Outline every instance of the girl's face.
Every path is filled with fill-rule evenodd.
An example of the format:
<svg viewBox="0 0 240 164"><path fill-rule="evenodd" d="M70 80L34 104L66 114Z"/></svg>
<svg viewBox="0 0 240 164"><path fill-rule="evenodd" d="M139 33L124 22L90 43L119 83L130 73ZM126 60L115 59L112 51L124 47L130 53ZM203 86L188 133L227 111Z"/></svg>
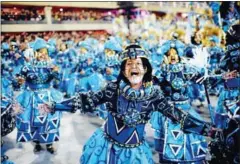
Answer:
<svg viewBox="0 0 240 164"><path fill-rule="evenodd" d="M65 45L64 43L60 45L60 49L61 51L65 51L67 48L66 43Z"/></svg>
<svg viewBox="0 0 240 164"><path fill-rule="evenodd" d="M49 60L48 52L46 48L43 48L41 49L34 54L37 56L35 56L38 61L45 61Z"/></svg>
<svg viewBox="0 0 240 164"><path fill-rule="evenodd" d="M124 74L126 78L130 81L131 84L138 84L142 82L144 75L146 72L146 71L143 66L143 64L141 58L136 58L138 59L127 59L125 66Z"/></svg>
<svg viewBox="0 0 240 164"><path fill-rule="evenodd" d="M169 64L175 64L179 62L179 58L176 50L172 48L168 51L167 55L167 59Z"/></svg>

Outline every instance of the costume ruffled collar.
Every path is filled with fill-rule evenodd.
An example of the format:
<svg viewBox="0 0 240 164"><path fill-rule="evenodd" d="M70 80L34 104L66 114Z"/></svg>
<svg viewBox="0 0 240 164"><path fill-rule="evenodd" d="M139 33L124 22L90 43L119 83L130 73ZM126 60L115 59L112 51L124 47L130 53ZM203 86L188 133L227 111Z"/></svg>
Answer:
<svg viewBox="0 0 240 164"><path fill-rule="evenodd" d="M120 93L122 96L129 100L136 100L140 101L142 100L146 100L152 97L160 92L160 87L155 85L152 85L152 83L146 84L148 85L143 86L139 89L138 90L131 88L131 86L123 81L121 81L119 85Z"/></svg>

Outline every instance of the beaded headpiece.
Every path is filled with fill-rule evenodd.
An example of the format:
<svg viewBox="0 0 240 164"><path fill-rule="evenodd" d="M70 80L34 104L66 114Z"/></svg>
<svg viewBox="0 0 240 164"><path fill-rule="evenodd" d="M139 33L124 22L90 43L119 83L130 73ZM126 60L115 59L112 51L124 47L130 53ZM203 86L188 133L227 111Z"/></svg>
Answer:
<svg viewBox="0 0 240 164"><path fill-rule="evenodd" d="M136 59L138 57L142 57L147 58L148 54L148 52L143 49L138 45L133 44L133 45L128 46L122 53L121 55L122 59L123 60L132 59Z"/></svg>

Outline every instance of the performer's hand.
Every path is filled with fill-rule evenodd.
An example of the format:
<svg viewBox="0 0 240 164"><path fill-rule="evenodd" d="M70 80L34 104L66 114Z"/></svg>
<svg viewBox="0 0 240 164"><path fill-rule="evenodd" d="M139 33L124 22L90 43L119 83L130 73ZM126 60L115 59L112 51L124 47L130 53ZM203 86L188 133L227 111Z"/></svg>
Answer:
<svg viewBox="0 0 240 164"><path fill-rule="evenodd" d="M14 55L16 59L20 58L22 56L18 53L17 53Z"/></svg>
<svg viewBox="0 0 240 164"><path fill-rule="evenodd" d="M17 80L20 85L24 84L25 80L23 77L17 77Z"/></svg>
<svg viewBox="0 0 240 164"><path fill-rule="evenodd" d="M223 130L218 128L212 127L212 128L209 132L208 136L214 139L217 138L221 137L223 134Z"/></svg>
<svg viewBox="0 0 240 164"><path fill-rule="evenodd" d="M13 115L17 115L23 113L24 111L20 104L16 102L14 102L12 106L13 111Z"/></svg>
<svg viewBox="0 0 240 164"><path fill-rule="evenodd" d="M54 72L58 72L59 70L60 69L56 66L53 66L52 71Z"/></svg>
<svg viewBox="0 0 240 164"><path fill-rule="evenodd" d="M237 70L236 70L229 72L225 73L222 77L224 80L233 79L231 78L236 78L237 76Z"/></svg>
<svg viewBox="0 0 240 164"><path fill-rule="evenodd" d="M82 75L86 74L84 73L86 72L82 70L80 73Z"/></svg>
<svg viewBox="0 0 240 164"><path fill-rule="evenodd" d="M51 111L51 106L48 104L38 104L38 109L41 115L44 115L53 111Z"/></svg>
<svg viewBox="0 0 240 164"><path fill-rule="evenodd" d="M107 75L111 75L112 73L112 72L111 68L107 67L106 69L106 73Z"/></svg>

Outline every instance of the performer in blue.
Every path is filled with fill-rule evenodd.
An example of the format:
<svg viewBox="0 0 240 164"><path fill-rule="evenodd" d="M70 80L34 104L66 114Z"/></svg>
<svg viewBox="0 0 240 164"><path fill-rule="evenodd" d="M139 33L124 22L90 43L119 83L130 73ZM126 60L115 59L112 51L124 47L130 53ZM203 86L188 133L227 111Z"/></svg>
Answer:
<svg viewBox="0 0 240 164"><path fill-rule="evenodd" d="M84 113L87 112L93 112L98 104L106 103L108 113L108 117L104 127L97 130L84 146L82 155L80 161L81 164L100 163L109 163L113 164L122 163L136 163L153 164L153 162L151 150L144 138L144 133L145 125L149 119L152 112L157 111L177 122L181 122L181 126L184 132L194 132L198 134L202 134L207 135L207 133L213 130L214 131L210 124L197 119L185 111L174 108L173 104L169 104L164 98L158 85L153 85L152 72L152 68L147 58L147 54L139 45L129 45L122 54L123 60L120 67L120 73L117 82L111 82L102 90L95 93L91 92L85 93L79 93L74 97L61 103L42 104L40 107L50 111L49 107L57 110L66 111L79 110ZM192 147L195 147L194 142Z"/></svg>
<svg viewBox="0 0 240 164"><path fill-rule="evenodd" d="M212 9L213 21L215 24L215 25L220 27L221 26L221 22L220 18L221 20L220 15L220 7L222 2L218 1L220 2L215 2L217 1L213 2L208 2L209 7Z"/></svg>
<svg viewBox="0 0 240 164"><path fill-rule="evenodd" d="M205 161L207 150L207 144L206 139L202 136L194 134L185 134L181 129L181 125L175 123L170 119L155 111L152 116L151 121L152 127L155 131L154 138L155 136L155 148L159 153L159 163L178 163L182 162L185 163L190 162L199 163L199 164ZM187 90L188 83L194 74L198 74L198 70L181 62L181 57L183 50L179 47L177 47L175 43L170 41L166 41L162 46L162 51L165 55L164 60L165 65L162 68L161 78L159 80L159 84L162 88L163 94L168 100L174 104L175 109L180 109L188 113L190 113L195 117L201 120L200 115L194 110L192 108L189 101L188 88ZM200 72L198 76L200 76Z"/></svg>
<svg viewBox="0 0 240 164"><path fill-rule="evenodd" d="M62 92L66 94L66 95L64 96L69 97L68 87L70 87L69 85L71 70L75 67L77 63L77 59L75 50L72 48L67 49L67 44L64 42L60 44L60 50L55 57L54 63L60 68L59 73L60 73L59 76L60 77L59 81L55 81L55 87L59 89Z"/></svg>
<svg viewBox="0 0 240 164"><path fill-rule="evenodd" d="M119 59L119 55L122 51L122 47L121 46L116 40L117 39L113 37L109 37L111 38L105 42L104 47L104 51L103 53L99 53L99 57L101 56L102 58L97 59L99 63L98 65L95 65L99 67L94 69L99 71L103 76L106 81L107 82L111 82L116 81L119 73L120 63ZM105 104L103 104L98 107L98 111L97 113L100 117L101 118L106 119L107 117L107 113Z"/></svg>
<svg viewBox="0 0 240 164"><path fill-rule="evenodd" d="M63 99L62 93L58 91L51 87L52 80L58 76L57 67L52 66L50 59L48 55L47 46L46 42L43 39L37 38L33 47L35 52L35 59L32 60L32 63L25 65L22 69L21 73L22 81L25 79L25 84L27 88L20 93L16 100L18 102L15 109L18 114L16 116L16 125L18 130L17 135L17 142L25 142L32 141L36 143L34 150L35 154L43 149L40 144L46 144L47 151L53 154L56 152L55 148L53 147L53 143L59 140L59 128L60 124L61 112L49 113L41 109L38 109L38 105L45 102L50 102L52 101L61 102Z"/></svg>
<svg viewBox="0 0 240 164"><path fill-rule="evenodd" d="M1 70L1 163L4 164L12 164L14 163L8 160L8 156L5 155L6 148L4 142L2 138L12 132L15 128L15 117L13 114L12 106L13 98L13 81L10 79L9 78L8 73L9 75L9 71L5 64L2 63Z"/></svg>
<svg viewBox="0 0 240 164"><path fill-rule="evenodd" d="M111 40L107 40L104 45L104 50L103 59L100 59L100 64L101 72L106 80L106 81L110 82L118 80L117 79L117 77L119 73L120 62L119 61L119 55L122 51L122 48L119 43L114 40L115 39L109 39Z"/></svg>
<svg viewBox="0 0 240 164"><path fill-rule="evenodd" d="M239 107L235 106L237 102L239 99L240 92L239 91L240 78L239 77L240 63L239 65L240 54L239 50L240 46L239 33L239 29L240 25L234 25L227 33L227 38L226 50L224 58L222 58L220 65L221 70L226 74L222 79L223 85L224 83L224 88L221 93L219 97L218 104L216 109L215 118L215 125L220 128L227 128L226 125L228 116L227 114L229 111L231 115L234 115L239 109Z"/></svg>
<svg viewBox="0 0 240 164"><path fill-rule="evenodd" d="M75 93L75 92L88 91L96 91L100 90L104 83L104 79L103 76L95 71L96 65L100 63L95 63L95 60L92 46L87 42L84 41L79 44L78 58L78 62L75 67L75 68L72 69L69 82L67 86L67 95L70 97L76 94Z"/></svg>
<svg viewBox="0 0 240 164"><path fill-rule="evenodd" d="M164 53L167 51L165 50L170 48L165 46L164 47L162 46L158 46L156 51L157 51L155 56L156 57L152 58L152 63L151 63L153 67L154 71L154 75L159 78L160 78L162 71L162 65L164 62ZM184 43L177 38L179 38L179 34L176 32L175 31L172 35L172 40L167 41L163 44L170 46L171 44L176 46L176 47L178 50L178 54L179 56L183 56L184 55L184 51L183 51L185 47Z"/></svg>
<svg viewBox="0 0 240 164"><path fill-rule="evenodd" d="M48 49L49 55L51 58L55 58L55 57L57 54L58 53L57 49L56 45L57 47L57 43L55 42L57 42L55 38L51 38L49 39L47 45L48 43Z"/></svg>
<svg viewBox="0 0 240 164"><path fill-rule="evenodd" d="M240 140L240 132L239 128L240 122L240 24L232 26L226 35L226 49L224 58L221 60L220 67L223 73L223 77L222 82L224 84L224 88L221 92L219 97L217 106L215 114L215 125L216 127L225 129L223 133L219 139L212 142L210 145L212 157L211 163L220 163L223 161L230 164L235 164L240 163L240 146L239 148Z"/></svg>
<svg viewBox="0 0 240 164"><path fill-rule="evenodd" d="M230 1L226 2L222 2L221 6L220 7L220 13L222 21L222 27L225 32L227 32L231 26L237 23L239 24L240 16L240 6L236 4L239 2L231 1L233 2Z"/></svg>
<svg viewBox="0 0 240 164"><path fill-rule="evenodd" d="M216 71L219 70L219 66L220 60L224 55L224 52L222 48L220 48L220 39L216 36L214 35L209 38L210 42L210 44L208 48L208 51L210 55L209 58L209 74L215 74ZM219 95L219 93L221 89L221 85L216 85L216 84L219 80L219 79L215 77L211 77L209 78L209 82L211 86L211 88L209 90L209 94L212 95Z"/></svg>
<svg viewBox="0 0 240 164"><path fill-rule="evenodd" d="M189 86L188 88L190 101L191 105L197 105L197 107L202 107L205 100L205 94L204 87L203 85L198 83L194 80L190 80L189 82ZM201 43L201 39L199 37L199 28L197 25L196 30L192 36L191 37L191 44L186 46L185 50L184 51L184 55L188 60L196 58L196 57L198 54L203 56L199 50L203 50L203 47ZM198 19L196 19L196 22L198 22ZM204 62L199 60L198 62Z"/></svg>
<svg viewBox="0 0 240 164"><path fill-rule="evenodd" d="M11 58L12 62L13 61L12 65L13 69L13 74L14 76L18 74L19 74L20 71L25 63L25 61L24 54L19 51L19 48L16 42L11 42L10 47L10 53L9 51Z"/></svg>

